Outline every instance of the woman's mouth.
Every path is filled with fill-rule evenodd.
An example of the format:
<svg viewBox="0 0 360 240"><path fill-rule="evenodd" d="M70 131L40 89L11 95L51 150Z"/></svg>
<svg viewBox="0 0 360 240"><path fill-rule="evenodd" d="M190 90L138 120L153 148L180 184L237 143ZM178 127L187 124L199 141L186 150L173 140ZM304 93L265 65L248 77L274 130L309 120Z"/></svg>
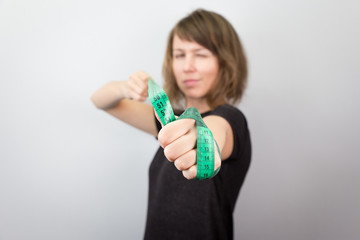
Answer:
<svg viewBox="0 0 360 240"><path fill-rule="evenodd" d="M184 85L188 87L191 87L195 85L199 82L199 80L193 79L188 79L184 81Z"/></svg>

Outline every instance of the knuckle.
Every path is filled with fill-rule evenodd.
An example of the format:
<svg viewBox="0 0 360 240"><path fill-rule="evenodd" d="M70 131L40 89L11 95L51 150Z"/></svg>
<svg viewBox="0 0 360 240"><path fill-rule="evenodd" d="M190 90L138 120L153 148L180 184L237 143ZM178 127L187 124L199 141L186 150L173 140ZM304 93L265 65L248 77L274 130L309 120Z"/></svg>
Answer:
<svg viewBox="0 0 360 240"><path fill-rule="evenodd" d="M179 170L181 170L179 171L185 170L185 166L184 162L180 160L176 160L174 163L175 167Z"/></svg>
<svg viewBox="0 0 360 240"><path fill-rule="evenodd" d="M143 80L147 80L149 77L149 76L145 71L141 70L140 72L139 70L139 74Z"/></svg>
<svg viewBox="0 0 360 240"><path fill-rule="evenodd" d="M175 155L173 149L170 147L168 146L164 148L164 154L167 159L172 162L175 161Z"/></svg>
<svg viewBox="0 0 360 240"><path fill-rule="evenodd" d="M165 142L166 136L165 138L164 128L163 128L159 131L158 136L158 141L161 147L162 145L163 149L166 145L165 146Z"/></svg>
<svg viewBox="0 0 360 240"><path fill-rule="evenodd" d="M163 127L160 131L158 135L158 140L161 146L164 148L169 144L169 129L166 127L169 125L167 125Z"/></svg>
<svg viewBox="0 0 360 240"><path fill-rule="evenodd" d="M188 172L186 171L184 171L182 172L184 177L189 180L192 179L188 176Z"/></svg>
<svg viewBox="0 0 360 240"><path fill-rule="evenodd" d="M147 92L147 89L143 88L140 90L140 93L142 96L146 96Z"/></svg>
<svg viewBox="0 0 360 240"><path fill-rule="evenodd" d="M184 177L189 180L194 179L196 177L196 173L195 168L191 168L187 170L182 172ZM195 175L194 173L195 171Z"/></svg>

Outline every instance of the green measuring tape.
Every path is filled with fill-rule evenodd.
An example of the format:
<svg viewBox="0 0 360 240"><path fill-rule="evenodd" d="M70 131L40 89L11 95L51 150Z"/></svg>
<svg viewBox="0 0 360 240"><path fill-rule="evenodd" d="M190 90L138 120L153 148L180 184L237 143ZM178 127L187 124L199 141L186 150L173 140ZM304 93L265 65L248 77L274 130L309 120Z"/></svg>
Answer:
<svg viewBox="0 0 360 240"><path fill-rule="evenodd" d="M214 171L215 164L215 156L214 141L216 145L221 160L220 150L218 145L214 139L212 133L203 120L199 112L196 108L189 108L177 119L186 119L190 118L195 120L197 129L197 174L196 179L205 179L210 178L216 175L219 171L220 167ZM164 90L160 87L150 78L148 82L148 87L150 101L161 121L164 126L169 123L176 120L174 113L169 100Z"/></svg>

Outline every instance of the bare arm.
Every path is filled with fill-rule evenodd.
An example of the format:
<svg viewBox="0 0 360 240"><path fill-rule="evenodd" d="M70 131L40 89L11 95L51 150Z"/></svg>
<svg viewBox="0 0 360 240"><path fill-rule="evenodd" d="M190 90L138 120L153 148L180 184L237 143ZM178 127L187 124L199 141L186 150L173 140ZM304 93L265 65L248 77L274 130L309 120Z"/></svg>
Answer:
<svg viewBox="0 0 360 240"><path fill-rule="evenodd" d="M125 81L113 81L106 84L97 90L90 98L96 107L137 128L153 135L157 137L157 129L154 120L154 114L152 106L151 106L142 102L148 97L148 83L149 75L144 72L138 72L131 75L129 79Z"/></svg>
<svg viewBox="0 0 360 240"><path fill-rule="evenodd" d="M233 150L233 132L231 127L227 120L219 116L211 115L203 119L206 124L213 134L214 138L217 142L219 146L221 153L221 157L222 161L223 161L230 157L231 154Z"/></svg>

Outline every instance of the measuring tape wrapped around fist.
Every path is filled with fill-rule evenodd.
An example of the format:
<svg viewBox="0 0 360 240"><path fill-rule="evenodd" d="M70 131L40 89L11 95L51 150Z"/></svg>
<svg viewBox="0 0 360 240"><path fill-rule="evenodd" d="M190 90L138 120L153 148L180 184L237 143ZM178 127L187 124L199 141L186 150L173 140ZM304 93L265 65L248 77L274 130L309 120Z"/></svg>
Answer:
<svg viewBox="0 0 360 240"><path fill-rule="evenodd" d="M203 120L199 112L196 108L189 108L181 115L176 119L172 108L169 100L164 90L160 87L150 78L148 82L149 89L149 97L152 104L164 127L166 124L177 120L190 118L195 120L197 129L197 151L196 155L197 165L197 174L196 179L205 179L210 178L214 176L220 171L220 167L214 171L215 163L215 156L214 141L217 148L219 155L221 160L221 155L220 150L218 145L214 139L212 133Z"/></svg>

